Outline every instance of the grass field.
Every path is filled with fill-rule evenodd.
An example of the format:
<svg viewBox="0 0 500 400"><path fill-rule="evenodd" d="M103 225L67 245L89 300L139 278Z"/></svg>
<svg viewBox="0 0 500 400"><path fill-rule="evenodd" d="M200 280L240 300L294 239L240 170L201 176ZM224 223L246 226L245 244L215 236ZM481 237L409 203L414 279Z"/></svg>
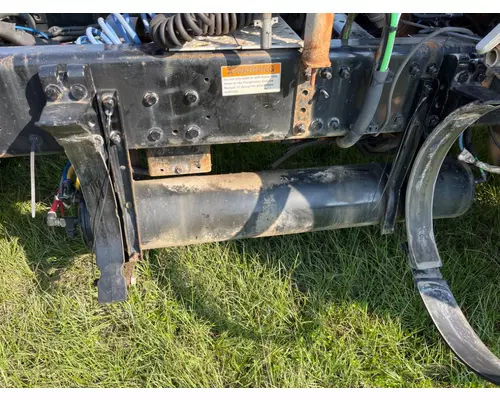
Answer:
<svg viewBox="0 0 500 400"><path fill-rule="evenodd" d="M62 231L48 228L43 223L66 158L57 155L37 158L37 218L30 219L28 160L21 158L0 161L0 387L60 386L83 387L149 386L173 387L374 387L489 386L486 382L469 372L446 347L423 307L414 286L401 245L405 242L404 225L399 225L395 236L380 236L378 227L372 227L192 246L151 251L137 269L137 283L129 289L129 301L112 305L98 305L95 283L98 273L80 238L69 240ZM500 275L499 270L500 182L499 178L479 187L475 206L461 219L440 221L436 225L437 239L445 266L443 272L470 322L491 350L500 355ZM227 146L214 155L215 172L265 169L284 149L279 145L239 145ZM330 147L307 150L289 161L284 167L310 166L362 161L359 155Z"/></svg>

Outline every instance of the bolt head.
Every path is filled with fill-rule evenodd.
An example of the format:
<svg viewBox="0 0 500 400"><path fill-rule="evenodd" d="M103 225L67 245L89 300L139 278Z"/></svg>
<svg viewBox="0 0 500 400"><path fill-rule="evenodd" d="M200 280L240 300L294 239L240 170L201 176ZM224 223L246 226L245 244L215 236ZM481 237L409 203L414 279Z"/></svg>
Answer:
<svg viewBox="0 0 500 400"><path fill-rule="evenodd" d="M191 105L198 101L198 95L196 91L187 91L184 95L184 99L186 104Z"/></svg>
<svg viewBox="0 0 500 400"><path fill-rule="evenodd" d="M320 89L320 94L326 99L328 99L330 96L328 92L324 89L322 89L324 88Z"/></svg>
<svg viewBox="0 0 500 400"><path fill-rule="evenodd" d="M456 78L457 82L461 83L462 84L467 82L469 78L469 73L467 71L463 71L459 73Z"/></svg>
<svg viewBox="0 0 500 400"><path fill-rule="evenodd" d="M161 138L163 131L159 128L151 128L148 135L148 139L151 141L157 141Z"/></svg>
<svg viewBox="0 0 500 400"><path fill-rule="evenodd" d="M158 98L159 99L157 94L153 92L148 92L144 95L143 100L143 105L146 107L150 107L154 105L158 102Z"/></svg>
<svg viewBox="0 0 500 400"><path fill-rule="evenodd" d="M482 82L486 79L486 74L484 72L480 72L477 76L476 78L477 82L481 83Z"/></svg>
<svg viewBox="0 0 500 400"><path fill-rule="evenodd" d="M327 67L329 68L323 68L320 73L320 77L324 79L328 80L332 79L332 73L331 68Z"/></svg>
<svg viewBox="0 0 500 400"><path fill-rule="evenodd" d="M200 129L198 127L194 126L193 126L189 128L188 129L186 133L186 137L188 140L192 140L198 137L200 133Z"/></svg>
<svg viewBox="0 0 500 400"><path fill-rule="evenodd" d="M332 118L329 123L329 127L333 130L335 130L339 129L340 125L340 122L338 118Z"/></svg>
<svg viewBox="0 0 500 400"><path fill-rule="evenodd" d="M404 120L402 116L396 116L394 119L393 123L397 126L401 126L403 124L403 120Z"/></svg>
<svg viewBox="0 0 500 400"><path fill-rule="evenodd" d="M182 172L182 168L180 166L176 166L174 169L174 172L177 174L181 174Z"/></svg>
<svg viewBox="0 0 500 400"><path fill-rule="evenodd" d="M87 95L87 90L83 85L79 84L75 84L71 86L70 91L71 98L77 101L84 99Z"/></svg>
<svg viewBox="0 0 500 400"><path fill-rule="evenodd" d="M409 71L410 75L414 76L419 75L421 71L419 65L415 63L413 63L410 67Z"/></svg>
<svg viewBox="0 0 500 400"><path fill-rule="evenodd" d="M306 128L305 124L301 123L297 125L296 125L295 129L297 133L302 134L306 132Z"/></svg>
<svg viewBox="0 0 500 400"><path fill-rule="evenodd" d="M351 76L351 70L349 67L345 66L342 66L339 71L339 75L344 79L349 79Z"/></svg>
<svg viewBox="0 0 500 400"><path fill-rule="evenodd" d="M430 116L429 116L426 122L427 126L430 128L434 128L439 122L439 117L436 115L432 115Z"/></svg>
<svg viewBox="0 0 500 400"><path fill-rule="evenodd" d="M121 137L119 132L117 131L112 131L110 134L110 138L111 142L117 145L121 142Z"/></svg>
<svg viewBox="0 0 500 400"><path fill-rule="evenodd" d="M128 201L125 203L125 206L127 209L132 208L133 205L132 202Z"/></svg>
<svg viewBox="0 0 500 400"><path fill-rule="evenodd" d="M438 73L438 69L436 65L437 64L431 63L427 68L427 73L431 75L436 75Z"/></svg>
<svg viewBox="0 0 500 400"><path fill-rule="evenodd" d="M313 131L320 131L323 127L323 123L322 121L318 119L311 122L310 126L310 130Z"/></svg>
<svg viewBox="0 0 500 400"><path fill-rule="evenodd" d="M47 100L53 102L59 100L62 96L62 91L60 87L56 85L52 84L49 84L45 89L45 93Z"/></svg>
<svg viewBox="0 0 500 400"><path fill-rule="evenodd" d="M102 99L103 106L108 110L110 110L115 107L115 101L112 96L107 96Z"/></svg>

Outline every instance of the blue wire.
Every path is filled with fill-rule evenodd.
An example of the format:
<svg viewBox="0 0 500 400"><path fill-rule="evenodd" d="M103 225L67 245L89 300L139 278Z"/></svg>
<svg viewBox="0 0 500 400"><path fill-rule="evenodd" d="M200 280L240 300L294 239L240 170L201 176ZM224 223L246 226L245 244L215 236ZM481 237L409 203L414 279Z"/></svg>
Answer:
<svg viewBox="0 0 500 400"><path fill-rule="evenodd" d="M122 44L121 40L115 32L111 27L103 18L98 18L98 23L102 30L110 39L114 44Z"/></svg>
<svg viewBox="0 0 500 400"><path fill-rule="evenodd" d="M90 44L90 42L87 37L88 36L81 36L77 38L76 43L77 44Z"/></svg>
<svg viewBox="0 0 500 400"><path fill-rule="evenodd" d="M463 132L462 132L459 138L459 147L460 151L463 151L464 147L464 145Z"/></svg>
<svg viewBox="0 0 500 400"><path fill-rule="evenodd" d="M97 29L92 27L88 27L86 30L86 35L89 41L93 44L102 44L102 42L97 40L94 36L98 36L104 43L109 44L113 44L113 42L108 37L105 33L101 32Z"/></svg>
<svg viewBox="0 0 500 400"><path fill-rule="evenodd" d="M49 40L49 37L44 33L39 31L32 28L20 26L18 26L16 24L15 29L20 30L26 31L35 34L37 34L48 40Z"/></svg>
<svg viewBox="0 0 500 400"><path fill-rule="evenodd" d="M71 166L71 162L67 162L63 169L60 181L60 189L62 188L62 184L66 179L67 181L67 173L69 169Z"/></svg>
<svg viewBox="0 0 500 400"><path fill-rule="evenodd" d="M121 14L117 13L113 13L113 18L114 18L117 23L117 25L121 24L125 30L136 44L140 44L141 42L136 32L134 31ZM116 21L117 18L118 21Z"/></svg>
<svg viewBox="0 0 500 400"><path fill-rule="evenodd" d="M112 17L115 23L116 27L120 30L121 34L124 39L126 43L131 43L131 41L127 33L127 32L118 19L118 17L117 19L113 13L112 16Z"/></svg>
<svg viewBox="0 0 500 400"><path fill-rule="evenodd" d="M76 44L102 44L103 42L107 44L122 44L121 38L109 23L102 18L98 18L98 23L102 31L92 27L88 27L86 31L86 36L77 37ZM141 41L137 33L131 26L131 19L128 13L121 14L117 13L112 13L111 16L121 36L127 44L133 42L140 45ZM141 17L146 31L149 35L150 27L148 19L148 14L151 19L155 17L156 13L141 13Z"/></svg>

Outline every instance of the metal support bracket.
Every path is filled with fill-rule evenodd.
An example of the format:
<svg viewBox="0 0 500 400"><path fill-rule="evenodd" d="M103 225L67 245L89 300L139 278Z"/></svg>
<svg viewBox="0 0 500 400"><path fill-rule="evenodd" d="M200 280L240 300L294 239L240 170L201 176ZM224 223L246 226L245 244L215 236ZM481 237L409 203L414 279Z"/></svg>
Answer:
<svg viewBox="0 0 500 400"><path fill-rule="evenodd" d="M385 212L381 224L381 234L390 234L394 232L396 221L398 215L401 193L404 182L410 169L424 131L425 119L429 105L429 100L432 90L432 86L430 82L424 82L416 110L405 130L397 155L393 163L388 179L385 192L387 200Z"/></svg>
<svg viewBox="0 0 500 400"><path fill-rule="evenodd" d="M261 28L260 36L261 40L260 39L262 49L270 49L272 46L272 26L278 22L278 17L272 17L272 13L262 13L262 20L254 20L254 26Z"/></svg>
<svg viewBox="0 0 500 400"><path fill-rule="evenodd" d="M142 259L142 255L136 211L132 170L129 153L126 144L126 135L123 128L118 95L115 91L104 91L97 94L97 98L100 111L101 122L108 145L110 169L119 206L119 212L124 230L124 239L125 245L126 261L133 260Z"/></svg>
<svg viewBox="0 0 500 400"><path fill-rule="evenodd" d="M94 238L93 246L96 256L96 262L101 272L98 284L98 301L106 303L126 300L126 284L122 273L124 261L124 249L121 226L113 187L109 172L103 138L100 131L97 116L92 106L95 90L89 68L85 65L71 65L51 65L40 67L39 76L47 98L47 103L44 107L37 125L51 134L64 149L81 183L81 189L89 212Z"/></svg>
<svg viewBox="0 0 500 400"><path fill-rule="evenodd" d="M318 14L307 14L304 41L304 46L297 81L297 87L295 100L292 133L288 138L297 138L299 139L307 133L316 134L324 127L322 122L313 120L313 106L315 98L321 91L316 92L315 84L318 73L321 69L328 69L331 65L329 57L330 44L334 15L333 13L320 13ZM331 79L331 71L329 71L329 78L325 79ZM327 93L328 98L331 95Z"/></svg>
<svg viewBox="0 0 500 400"><path fill-rule="evenodd" d="M440 271L442 264L434 237L432 221L432 209L436 180L444 159L452 145L463 131L484 115L500 108L500 100L483 102L476 101L459 108L446 117L427 138L416 157L409 179L406 196L406 224L410 265L416 282L417 288L432 319L445 341L461 360L476 373L493 383L500 384L500 360L485 346L469 324L457 304L447 284L442 278Z"/></svg>

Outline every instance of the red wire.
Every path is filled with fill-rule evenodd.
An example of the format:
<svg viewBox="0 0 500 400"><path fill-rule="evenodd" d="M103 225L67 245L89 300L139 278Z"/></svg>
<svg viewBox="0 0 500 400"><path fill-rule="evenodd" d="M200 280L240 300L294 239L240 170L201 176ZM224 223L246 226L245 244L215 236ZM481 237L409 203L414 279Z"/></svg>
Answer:
<svg viewBox="0 0 500 400"><path fill-rule="evenodd" d="M57 209L59 205L60 201L58 198L59 191L59 187L58 189L55 196L50 209L50 212L57 212Z"/></svg>
<svg viewBox="0 0 500 400"><path fill-rule="evenodd" d="M60 199L59 201L58 195L60 191L59 187L58 189L55 196L51 206L50 211L51 212L57 213L57 209L59 209L61 216L65 217L64 216L64 205L62 201Z"/></svg>

